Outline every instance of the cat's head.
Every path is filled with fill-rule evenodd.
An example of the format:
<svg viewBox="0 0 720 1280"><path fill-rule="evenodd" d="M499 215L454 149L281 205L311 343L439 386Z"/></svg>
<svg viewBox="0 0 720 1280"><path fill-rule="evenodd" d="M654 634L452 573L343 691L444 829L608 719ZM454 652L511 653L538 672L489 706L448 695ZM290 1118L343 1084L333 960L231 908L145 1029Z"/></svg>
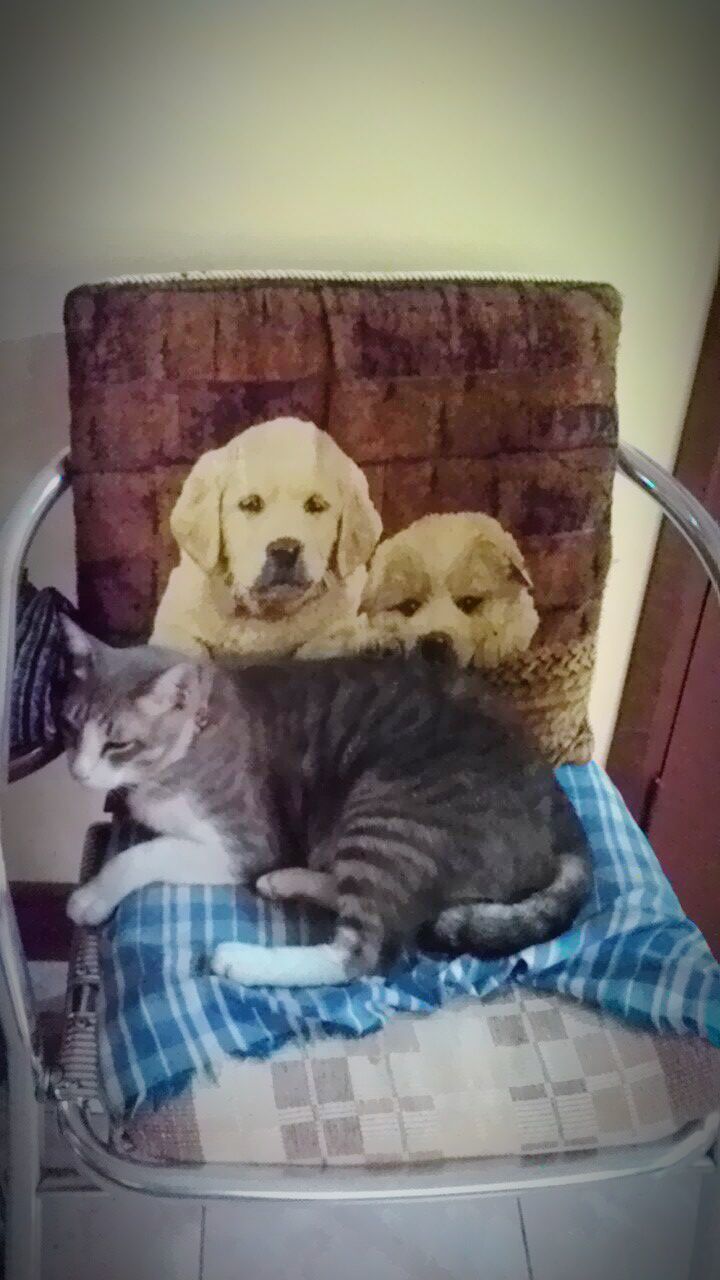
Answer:
<svg viewBox="0 0 720 1280"><path fill-rule="evenodd" d="M59 724L72 775L85 786L105 790L131 786L160 777L170 766L185 756L206 716L211 676L209 668L150 645L117 650L86 634L73 620L62 618L69 657L68 680L59 709Z"/></svg>

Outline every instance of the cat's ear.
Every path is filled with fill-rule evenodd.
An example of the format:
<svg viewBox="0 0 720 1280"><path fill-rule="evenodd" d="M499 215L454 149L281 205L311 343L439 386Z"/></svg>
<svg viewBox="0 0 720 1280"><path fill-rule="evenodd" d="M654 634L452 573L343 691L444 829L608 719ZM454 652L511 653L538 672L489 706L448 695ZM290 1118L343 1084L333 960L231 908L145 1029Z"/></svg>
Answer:
<svg viewBox="0 0 720 1280"><path fill-rule="evenodd" d="M201 675L199 667L190 662L179 662L153 678L146 687L138 702L140 709L152 716L162 715L174 709L182 709L188 707L195 711L199 702L201 690Z"/></svg>
<svg viewBox="0 0 720 1280"><path fill-rule="evenodd" d="M90 636L66 614L60 614L60 621L67 651L69 655L73 674L76 679L86 679L94 664L99 643Z"/></svg>

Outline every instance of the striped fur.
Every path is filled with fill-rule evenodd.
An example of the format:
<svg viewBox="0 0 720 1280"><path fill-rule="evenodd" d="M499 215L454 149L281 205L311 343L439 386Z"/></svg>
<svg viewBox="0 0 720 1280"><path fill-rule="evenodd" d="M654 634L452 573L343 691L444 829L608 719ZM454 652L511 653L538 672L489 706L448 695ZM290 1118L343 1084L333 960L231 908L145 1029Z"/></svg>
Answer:
<svg viewBox="0 0 720 1280"><path fill-rule="evenodd" d="M377 971L396 948L412 941L423 927L431 927L441 945L493 954L508 953L558 934L569 924L589 889L590 872L585 837L573 810L551 772L491 696L479 676L409 659L355 658L210 667L152 649L113 651L93 644L89 656L76 655L78 677L71 689L64 718L70 723L71 768L87 767L85 742L92 743L103 785L127 787L130 811L160 833L191 838L226 852L237 881L255 882L272 896L273 870L298 868L284 883L294 892L334 904L338 919L334 942L312 956L313 949L283 948L273 957L229 943L215 960L215 971L248 984L272 981L286 985L334 982Z"/></svg>

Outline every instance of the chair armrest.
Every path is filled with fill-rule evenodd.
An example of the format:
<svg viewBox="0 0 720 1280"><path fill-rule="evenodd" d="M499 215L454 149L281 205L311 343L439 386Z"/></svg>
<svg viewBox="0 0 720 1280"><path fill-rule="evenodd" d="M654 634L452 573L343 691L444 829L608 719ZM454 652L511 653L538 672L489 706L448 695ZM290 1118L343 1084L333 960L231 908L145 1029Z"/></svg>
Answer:
<svg viewBox="0 0 720 1280"><path fill-rule="evenodd" d="M46 515L70 483L67 471L68 451L64 451L34 477L0 529L0 790L6 784L9 747L12 684L15 650L15 630L18 587L25 556L35 534ZM39 1039L31 987L10 894L2 848L0 843L0 1022L5 1040L15 1108L24 1097L26 1105L32 1105L33 1093L39 1098L46 1088L46 1071ZM17 1117L11 1116L11 1146L14 1125L17 1130Z"/></svg>
<svg viewBox="0 0 720 1280"><path fill-rule="evenodd" d="M710 514L685 486L642 451L632 446L620 443L618 453L618 469L653 498L689 544L702 565L715 591L720 599L720 527Z"/></svg>
<svg viewBox="0 0 720 1280"><path fill-rule="evenodd" d="M11 698L15 648L15 628L18 590L21 572L27 552L38 529L46 516L70 484L68 469L69 450L63 450L54 460L37 473L15 505L0 530L0 787L8 776ZM13 766L13 777L32 771L33 765L23 768L23 761L16 761ZM50 756L43 752L34 767L40 767Z"/></svg>
<svg viewBox="0 0 720 1280"><path fill-rule="evenodd" d="M12 783L32 775L57 758L62 754L62 746L58 743L53 744L44 744L33 748L16 756L10 755L7 770L8 781Z"/></svg>

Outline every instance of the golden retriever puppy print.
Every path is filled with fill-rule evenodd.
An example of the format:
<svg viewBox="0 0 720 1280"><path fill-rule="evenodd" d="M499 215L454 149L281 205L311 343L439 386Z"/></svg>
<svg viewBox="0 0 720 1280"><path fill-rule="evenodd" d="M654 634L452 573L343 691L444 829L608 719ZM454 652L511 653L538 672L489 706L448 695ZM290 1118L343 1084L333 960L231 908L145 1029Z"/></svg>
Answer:
<svg viewBox="0 0 720 1280"><path fill-rule="evenodd" d="M179 564L172 572L157 611L151 642L194 653L288 655L314 635L349 623L355 618L366 574L365 567L381 533L380 517L371 501L365 475L328 435L309 422L291 418L281 418L244 430L227 445L202 455L188 476L171 515L171 529L181 553Z"/></svg>
<svg viewBox="0 0 720 1280"><path fill-rule="evenodd" d="M429 660L453 660L464 666L471 664L488 669L528 648L539 623L532 597L530 578L516 540L493 518L481 513L428 514L379 546L372 561L360 608L368 621L365 636L359 630L357 647L402 647L405 651L416 650Z"/></svg>

